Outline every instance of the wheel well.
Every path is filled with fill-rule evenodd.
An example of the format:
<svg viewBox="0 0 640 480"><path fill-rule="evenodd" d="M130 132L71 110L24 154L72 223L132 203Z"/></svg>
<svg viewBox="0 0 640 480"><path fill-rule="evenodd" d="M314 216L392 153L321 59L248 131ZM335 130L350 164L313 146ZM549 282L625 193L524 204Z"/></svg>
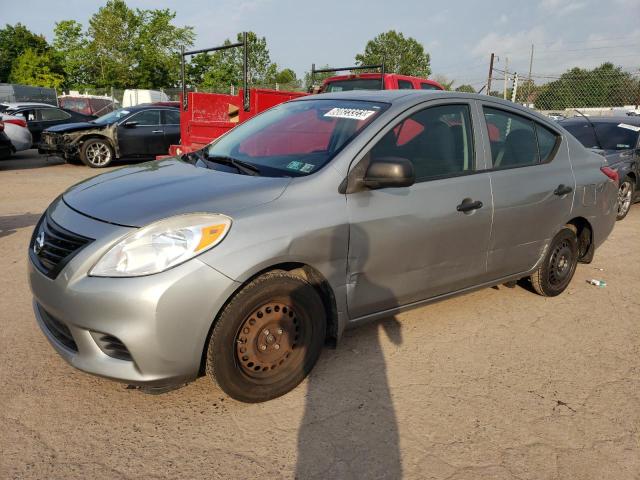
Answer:
<svg viewBox="0 0 640 480"><path fill-rule="evenodd" d="M78 140L77 145L78 150L79 152L82 147L82 146L85 142L89 140L96 139L105 140L111 147L114 151L116 150L113 142L112 139L107 136L102 135L93 133L82 137Z"/></svg>
<svg viewBox="0 0 640 480"><path fill-rule="evenodd" d="M594 254L593 237L593 230L591 224L584 217L577 217L567 222L567 225L571 225L575 227L578 241L579 255L579 261L583 263L591 263Z"/></svg>
<svg viewBox="0 0 640 480"><path fill-rule="evenodd" d="M236 294L246 285L258 277L272 271L283 270L296 275L306 281L314 287L320 296L327 313L327 325L325 341L325 345L335 346L337 341L338 329L338 318L337 309L334 292L329 283L319 271L312 267L306 264L295 262L288 262L270 266L256 273L244 281L227 300L220 310L211 325L204 346L201 357L200 371L200 375L204 375L205 373L207 351L211 334L220 314Z"/></svg>
<svg viewBox="0 0 640 480"><path fill-rule="evenodd" d="M634 184L637 183L637 179L635 174L634 172L630 172L625 175L629 177L633 180Z"/></svg>

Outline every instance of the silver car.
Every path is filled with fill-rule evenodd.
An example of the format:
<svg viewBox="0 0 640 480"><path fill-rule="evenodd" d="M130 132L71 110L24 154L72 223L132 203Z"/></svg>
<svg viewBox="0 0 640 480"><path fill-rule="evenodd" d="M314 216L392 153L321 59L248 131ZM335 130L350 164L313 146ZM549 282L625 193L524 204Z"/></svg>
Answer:
<svg viewBox="0 0 640 480"><path fill-rule="evenodd" d="M600 156L587 150L555 122L522 107L490 97L450 92L365 91L309 96L280 105L240 125L199 152L184 157L125 167L76 184L51 204L35 229L29 249L30 281L38 325L61 356L80 370L132 384L161 386L184 383L206 372L231 397L247 402L265 401L291 391L311 371L325 343L335 343L347 327L471 290L524 279L542 296L557 296L567 287L579 262L588 262L610 233L616 218L617 177Z"/></svg>

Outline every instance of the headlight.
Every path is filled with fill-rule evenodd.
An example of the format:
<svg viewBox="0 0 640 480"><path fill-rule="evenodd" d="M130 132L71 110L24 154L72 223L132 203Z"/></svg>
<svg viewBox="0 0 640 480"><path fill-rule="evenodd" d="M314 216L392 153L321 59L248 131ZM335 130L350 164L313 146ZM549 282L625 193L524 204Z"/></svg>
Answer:
<svg viewBox="0 0 640 480"><path fill-rule="evenodd" d="M229 230L232 222L230 218L219 214L184 214L158 221L131 233L107 251L90 271L88 275L106 277L133 277L159 273L186 261L210 249L222 241Z"/></svg>

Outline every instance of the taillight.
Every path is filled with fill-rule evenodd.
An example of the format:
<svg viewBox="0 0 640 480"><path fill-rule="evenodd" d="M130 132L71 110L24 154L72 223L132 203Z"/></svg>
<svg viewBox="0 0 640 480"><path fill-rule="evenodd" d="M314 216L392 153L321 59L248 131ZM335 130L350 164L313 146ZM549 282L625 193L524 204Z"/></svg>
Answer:
<svg viewBox="0 0 640 480"><path fill-rule="evenodd" d="M619 181L619 176L617 171L607 166L602 166L601 169L602 173L603 173L617 184Z"/></svg>
<svg viewBox="0 0 640 480"><path fill-rule="evenodd" d="M21 119L5 119L4 122L14 124L23 127L27 128L27 123L25 120Z"/></svg>

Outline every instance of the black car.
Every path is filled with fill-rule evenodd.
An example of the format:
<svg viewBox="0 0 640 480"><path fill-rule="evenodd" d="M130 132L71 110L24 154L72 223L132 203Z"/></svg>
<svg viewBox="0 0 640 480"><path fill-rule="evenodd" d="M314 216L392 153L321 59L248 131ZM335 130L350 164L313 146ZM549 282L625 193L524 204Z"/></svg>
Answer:
<svg viewBox="0 0 640 480"><path fill-rule="evenodd" d="M39 149L40 153L57 155L72 163L78 160L91 167L97 168L106 167L116 158L129 158L152 159L158 155L167 154L170 145L179 143L180 135L180 112L178 108L154 105L142 105L114 111L90 122L76 123L52 127L44 131Z"/></svg>
<svg viewBox="0 0 640 480"><path fill-rule="evenodd" d="M618 172L619 178L618 220L623 219L627 214L631 206L638 198L640 194L640 117L626 117L576 117L560 121L561 125L578 139L585 147L597 150L607 159L609 166Z"/></svg>
<svg viewBox="0 0 640 480"><path fill-rule="evenodd" d="M89 121L95 119L95 117L85 115L69 110L48 105L33 103L10 104L3 113L8 115L21 116L26 120L28 128L32 135L33 145L37 147L41 140L41 135L43 130L56 125Z"/></svg>

